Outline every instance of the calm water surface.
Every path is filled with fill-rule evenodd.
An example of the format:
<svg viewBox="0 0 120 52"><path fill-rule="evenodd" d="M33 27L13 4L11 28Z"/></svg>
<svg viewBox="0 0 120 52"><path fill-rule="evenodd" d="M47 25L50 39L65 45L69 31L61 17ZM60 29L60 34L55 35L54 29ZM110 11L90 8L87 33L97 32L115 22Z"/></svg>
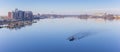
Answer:
<svg viewBox="0 0 120 52"><path fill-rule="evenodd" d="M1 28L0 31L0 52L120 52L120 21L118 20L108 21L110 20L94 19L87 19L69 18L62 18L60 19L42 19L36 23L32 24L31 26L27 26L20 29L15 29Z"/></svg>

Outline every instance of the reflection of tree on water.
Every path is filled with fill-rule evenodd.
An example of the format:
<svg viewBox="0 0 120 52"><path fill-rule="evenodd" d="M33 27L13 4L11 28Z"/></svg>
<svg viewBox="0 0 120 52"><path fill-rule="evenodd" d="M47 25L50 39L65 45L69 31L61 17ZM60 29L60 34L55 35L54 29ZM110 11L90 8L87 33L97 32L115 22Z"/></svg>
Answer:
<svg viewBox="0 0 120 52"><path fill-rule="evenodd" d="M69 41L72 41L81 39L92 35L96 33L94 32L81 32L77 33L69 37L68 38Z"/></svg>
<svg viewBox="0 0 120 52"><path fill-rule="evenodd" d="M16 21L7 23L0 25L0 28L4 28L13 29L21 29L21 28L26 26L30 26L34 23L36 23L36 21L32 20L24 20L22 21ZM4 22L3 21L3 23L4 23Z"/></svg>

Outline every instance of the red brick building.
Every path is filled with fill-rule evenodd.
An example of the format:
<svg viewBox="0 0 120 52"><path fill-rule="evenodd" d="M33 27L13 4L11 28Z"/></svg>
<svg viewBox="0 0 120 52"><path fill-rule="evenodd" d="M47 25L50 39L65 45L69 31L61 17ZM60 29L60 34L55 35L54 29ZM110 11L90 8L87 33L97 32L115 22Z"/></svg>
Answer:
<svg viewBox="0 0 120 52"><path fill-rule="evenodd" d="M11 19L12 17L12 12L8 12L8 18Z"/></svg>

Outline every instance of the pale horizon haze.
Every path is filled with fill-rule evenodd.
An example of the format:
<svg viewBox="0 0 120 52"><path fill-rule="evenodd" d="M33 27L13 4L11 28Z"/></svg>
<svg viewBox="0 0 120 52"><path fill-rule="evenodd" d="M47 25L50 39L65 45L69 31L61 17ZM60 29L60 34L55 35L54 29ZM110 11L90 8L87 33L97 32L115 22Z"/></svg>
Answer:
<svg viewBox="0 0 120 52"><path fill-rule="evenodd" d="M119 7L120 3L120 0L0 0L0 16L8 15L6 14L10 11L12 11L16 8L21 9L19 10L29 11L33 11L34 14L40 13L41 14L79 14L94 13L100 13L104 12L111 13L120 14L120 5Z"/></svg>

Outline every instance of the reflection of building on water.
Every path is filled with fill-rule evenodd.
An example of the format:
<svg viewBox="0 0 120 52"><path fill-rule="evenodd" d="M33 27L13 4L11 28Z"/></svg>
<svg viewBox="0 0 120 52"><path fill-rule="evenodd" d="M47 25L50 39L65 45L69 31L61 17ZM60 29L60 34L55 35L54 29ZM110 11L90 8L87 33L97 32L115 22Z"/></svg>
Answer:
<svg viewBox="0 0 120 52"><path fill-rule="evenodd" d="M76 34L74 34L74 35L69 37L68 40L71 41L78 40L89 36L93 34L93 32L80 32Z"/></svg>
<svg viewBox="0 0 120 52"><path fill-rule="evenodd" d="M13 29L19 29L26 26L31 26L33 22L34 23L37 23L35 21L31 21L27 20L28 21L22 21L10 22L5 25L1 25L0 28L4 28Z"/></svg>

